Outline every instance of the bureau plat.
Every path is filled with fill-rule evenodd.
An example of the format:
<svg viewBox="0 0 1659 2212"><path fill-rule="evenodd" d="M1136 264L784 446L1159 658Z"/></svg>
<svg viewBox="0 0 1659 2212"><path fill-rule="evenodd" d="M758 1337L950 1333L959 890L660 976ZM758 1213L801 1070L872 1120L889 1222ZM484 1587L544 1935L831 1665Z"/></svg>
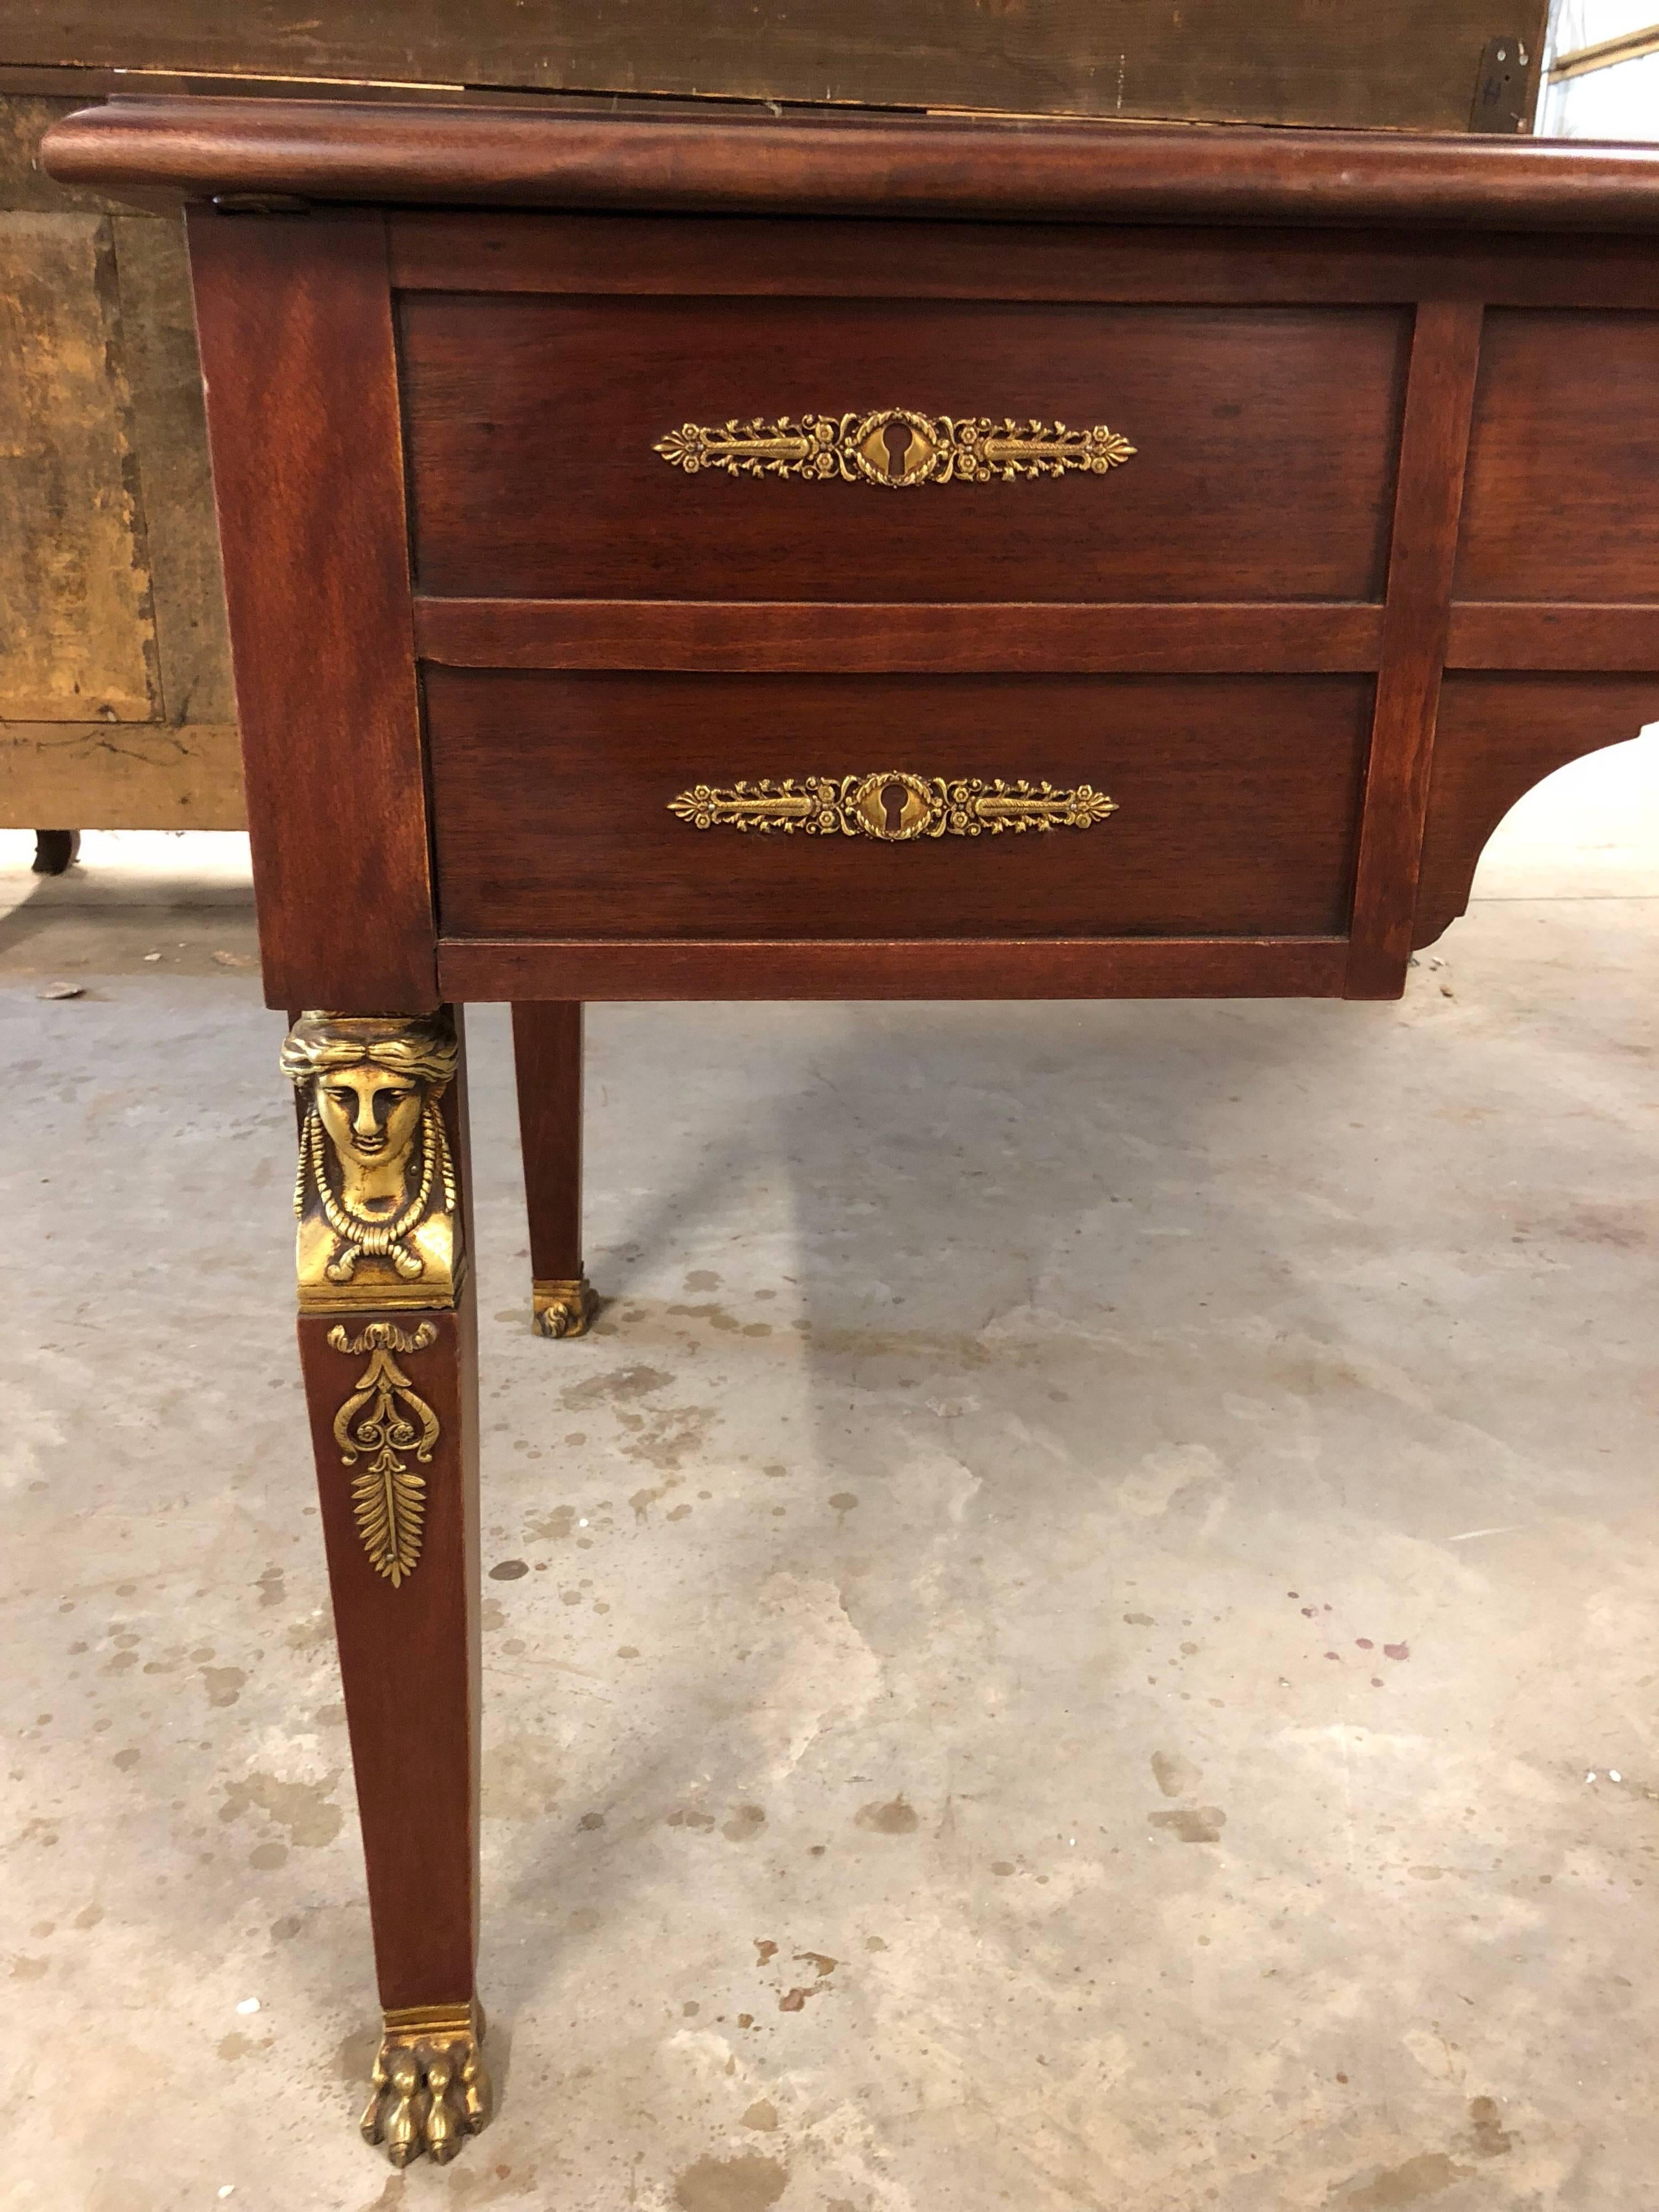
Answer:
<svg viewBox="0 0 1659 2212"><path fill-rule="evenodd" d="M385 2037L362 2126L395 2160L448 2157L489 2113L477 1996L477 1573L476 1410L460 1001L514 1002L538 1314L553 1335L586 1326L578 1214L580 1005L586 999L1285 994L1394 998L1412 954L1462 912L1484 839L1528 786L1659 712L1659 149L918 118L640 116L211 100L121 101L60 124L46 149L58 176L186 208L233 631L266 996L295 1013L282 1061L300 1097L299 1324L368 1868Z"/></svg>

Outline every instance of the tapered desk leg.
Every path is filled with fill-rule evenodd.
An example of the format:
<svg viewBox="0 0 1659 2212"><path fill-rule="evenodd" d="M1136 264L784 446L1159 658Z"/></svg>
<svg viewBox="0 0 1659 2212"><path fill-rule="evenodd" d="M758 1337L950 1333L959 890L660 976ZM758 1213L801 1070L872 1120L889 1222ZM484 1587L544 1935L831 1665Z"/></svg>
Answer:
<svg viewBox="0 0 1659 2212"><path fill-rule="evenodd" d="M399 2166L425 2153L443 2162L488 2121L491 2096L479 2049L484 2027L477 1999L479 1617L475 1312L466 1255L466 1128L459 1042L447 1012L404 1021L304 1014L290 1030L283 1059L303 1106L297 1186L300 1339L366 1863L384 2034L362 2131Z"/></svg>
<svg viewBox="0 0 1659 2212"><path fill-rule="evenodd" d="M598 1303L583 1267L581 1206L583 1008L579 1002L516 1003L512 1008L516 1072L532 1259L534 1326L544 1336L559 1338L586 1334Z"/></svg>

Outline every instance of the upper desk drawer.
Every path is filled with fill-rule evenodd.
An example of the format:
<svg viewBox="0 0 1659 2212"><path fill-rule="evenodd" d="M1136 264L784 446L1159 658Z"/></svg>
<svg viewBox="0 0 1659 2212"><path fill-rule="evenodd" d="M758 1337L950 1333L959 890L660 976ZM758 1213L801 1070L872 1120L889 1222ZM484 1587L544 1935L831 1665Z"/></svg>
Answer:
<svg viewBox="0 0 1659 2212"><path fill-rule="evenodd" d="M1409 323L1397 307L1229 307L849 298L406 293L399 306L417 581L428 593L487 597L839 601L1364 600L1382 597ZM921 418L865 432L863 457L816 477L677 466L654 448L680 428L810 416L853 422L890 409ZM1108 428L1134 448L1118 465L990 481L927 472L925 433L942 418Z"/></svg>

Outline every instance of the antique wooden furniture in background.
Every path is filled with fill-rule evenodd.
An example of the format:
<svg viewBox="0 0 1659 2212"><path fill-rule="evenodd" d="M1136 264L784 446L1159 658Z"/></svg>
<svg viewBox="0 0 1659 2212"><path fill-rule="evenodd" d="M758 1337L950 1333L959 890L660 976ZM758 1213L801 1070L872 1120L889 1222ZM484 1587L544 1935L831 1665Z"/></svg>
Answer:
<svg viewBox="0 0 1659 2212"><path fill-rule="evenodd" d="M1528 129L1547 13L1546 0L1394 0L1386 7L1358 10L1340 0L1188 0L1177 9L1161 0L1053 0L1041 7L975 4L975 0L916 0L900 15L878 0L801 0L734 9L722 0L639 0L610 11L580 0L547 0L532 12L516 0L353 0L324 11L271 0L257 9L228 9L210 0L152 0L139 12L114 0L12 0L0 49L0 66L182 73L194 91L213 78L366 81L401 87L498 88L903 107L1445 131Z"/></svg>
<svg viewBox="0 0 1659 2212"><path fill-rule="evenodd" d="M1528 785L1659 712L1659 153L1638 149L932 120L549 118L528 113L210 100L119 102L57 127L47 159L66 179L189 210L269 1000L301 1008L284 1059L303 1100L299 1321L362 1822L386 2042L365 2125L395 2156L448 2155L487 2113L474 1984L477 1731L476 1424L464 1070L449 1001L514 1000L530 1092L550 1102L532 1175L537 1273L570 1284L579 1273L571 1127L580 999L1399 994L1410 954L1462 910L1483 839Z"/></svg>
<svg viewBox="0 0 1659 2212"><path fill-rule="evenodd" d="M41 174L34 158L42 132L74 102L0 96L0 828L234 829L243 825L240 757L185 243L178 222L131 210L94 187L68 187Z"/></svg>

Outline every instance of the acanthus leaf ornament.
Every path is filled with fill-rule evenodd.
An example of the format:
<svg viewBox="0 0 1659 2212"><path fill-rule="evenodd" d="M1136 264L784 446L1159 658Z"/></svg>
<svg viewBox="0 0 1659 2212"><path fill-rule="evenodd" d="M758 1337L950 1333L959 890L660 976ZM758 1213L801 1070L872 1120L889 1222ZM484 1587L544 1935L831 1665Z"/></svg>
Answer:
<svg viewBox="0 0 1659 2212"><path fill-rule="evenodd" d="M331 1349L350 1357L368 1356L368 1364L335 1416L331 1431L348 1468L368 1458L351 1483L354 1516L360 1537L374 1571L398 1588L413 1571L420 1558L425 1510L425 1479L407 1463L408 1453L422 1464L429 1463L441 1431L438 1416L416 1391L395 1356L424 1350L437 1340L434 1323L425 1320L409 1333L386 1321L371 1322L354 1337L337 1323L327 1334Z"/></svg>
<svg viewBox="0 0 1659 2212"><path fill-rule="evenodd" d="M851 482L899 489L925 483L1010 482L1079 473L1103 476L1131 458L1136 450L1128 440L1103 423L1079 428L1036 418L929 416L898 407L858 414L733 417L716 425L684 424L655 441L653 450L688 475L709 471L754 477L768 476Z"/></svg>
<svg viewBox="0 0 1659 2212"><path fill-rule="evenodd" d="M901 769L860 775L740 781L726 787L699 784L667 801L669 811L698 830L726 826L746 832L873 837L884 842L1087 829L1117 811L1117 802L1087 784L1061 789L1045 780L924 776Z"/></svg>

